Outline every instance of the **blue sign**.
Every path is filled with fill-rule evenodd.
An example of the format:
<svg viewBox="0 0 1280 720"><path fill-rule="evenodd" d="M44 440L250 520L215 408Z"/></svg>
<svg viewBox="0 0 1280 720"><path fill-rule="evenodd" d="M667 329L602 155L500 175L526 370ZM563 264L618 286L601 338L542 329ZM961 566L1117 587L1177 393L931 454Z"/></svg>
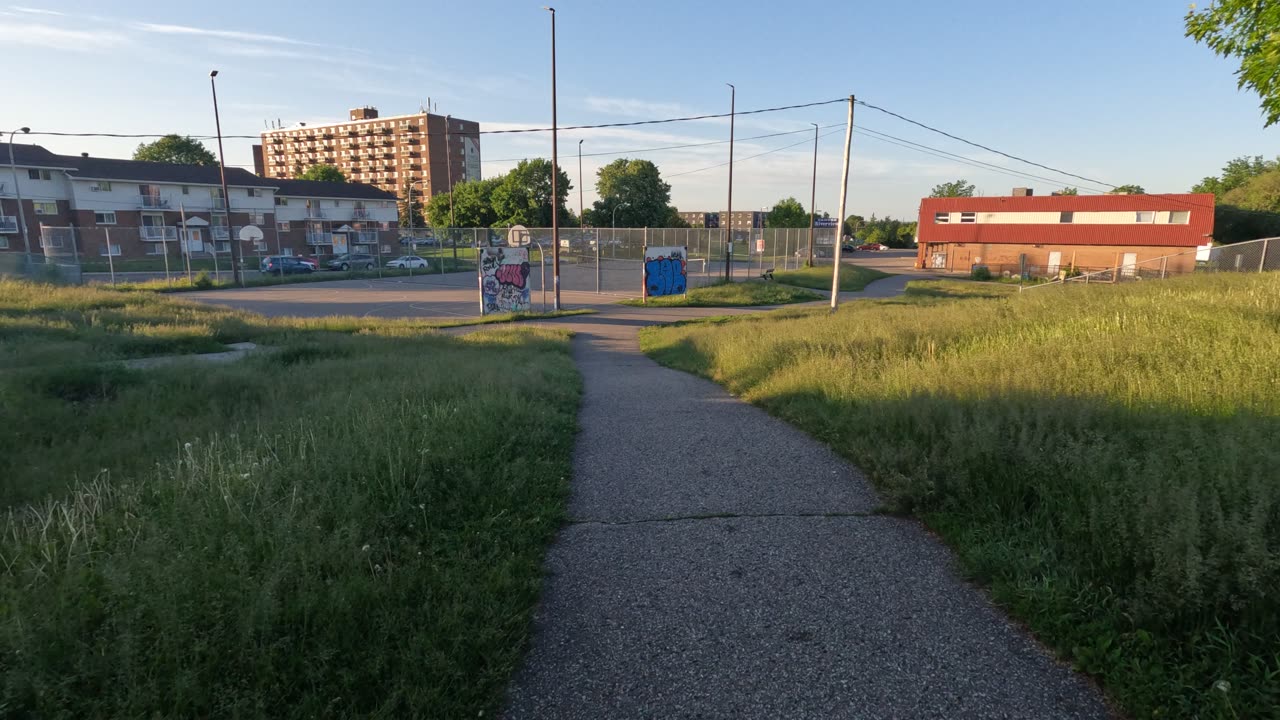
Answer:
<svg viewBox="0 0 1280 720"><path fill-rule="evenodd" d="M838 226L838 220L834 218L815 218L814 223L815 228L834 228Z"/></svg>

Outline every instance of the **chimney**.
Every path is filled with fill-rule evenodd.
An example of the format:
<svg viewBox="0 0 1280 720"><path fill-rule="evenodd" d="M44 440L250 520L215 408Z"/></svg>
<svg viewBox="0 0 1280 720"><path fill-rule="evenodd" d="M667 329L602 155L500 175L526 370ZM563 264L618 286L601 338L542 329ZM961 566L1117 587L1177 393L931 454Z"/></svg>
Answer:
<svg viewBox="0 0 1280 720"><path fill-rule="evenodd" d="M89 157L89 153L87 152L82 152L80 157L87 158Z"/></svg>
<svg viewBox="0 0 1280 720"><path fill-rule="evenodd" d="M1014 187L1012 193L1013 197L1030 197L1034 196L1034 191L1032 188L1020 187Z"/></svg>
<svg viewBox="0 0 1280 720"><path fill-rule="evenodd" d="M367 120L379 118L377 107L365 106L349 110L350 120Z"/></svg>

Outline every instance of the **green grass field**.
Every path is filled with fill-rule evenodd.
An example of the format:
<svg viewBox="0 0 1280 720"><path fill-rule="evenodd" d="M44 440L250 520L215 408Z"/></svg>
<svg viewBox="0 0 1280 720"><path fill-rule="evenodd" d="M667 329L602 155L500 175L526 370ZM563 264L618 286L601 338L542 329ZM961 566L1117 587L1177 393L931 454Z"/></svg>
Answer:
<svg viewBox="0 0 1280 720"><path fill-rule="evenodd" d="M644 302L639 299L622 300L620 304L639 307L725 307L778 305L822 300L820 295L788 285L752 280L744 282L722 282L707 286L691 289L684 295L666 296L651 298Z"/></svg>
<svg viewBox="0 0 1280 720"><path fill-rule="evenodd" d="M830 291L832 284L832 266L817 266L788 271L777 271L774 276L777 282L803 287ZM840 289L844 292L853 292L860 291L873 281L891 276L890 274L857 265L844 264L841 268L840 279Z"/></svg>
<svg viewBox="0 0 1280 720"><path fill-rule="evenodd" d="M451 338L414 323L345 318L278 320L177 301L168 296L5 282L0 290L0 501L10 509L0 521L0 712L7 717L492 717L522 651L540 585L542 552L562 520L580 387L564 331L504 328ZM162 353L206 351L243 338L276 348L236 363L129 370L95 361Z"/></svg>
<svg viewBox="0 0 1280 720"><path fill-rule="evenodd" d="M734 393L811 432L868 471L891 509L920 516L955 548L967 573L989 586L993 597L1074 665L1096 676L1119 704L1135 717L1272 717L1280 703L1280 519L1280 275L1221 275L1107 287L1052 287L1018 294L994 284L915 282L903 298L845 304L839 312L698 322L641 331L642 348L664 364L713 378Z"/></svg>

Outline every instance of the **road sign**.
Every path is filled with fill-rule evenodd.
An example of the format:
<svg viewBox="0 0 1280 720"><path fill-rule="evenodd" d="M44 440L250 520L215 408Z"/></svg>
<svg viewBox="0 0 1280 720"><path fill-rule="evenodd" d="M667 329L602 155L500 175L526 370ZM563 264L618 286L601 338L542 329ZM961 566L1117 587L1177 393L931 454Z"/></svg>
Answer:
<svg viewBox="0 0 1280 720"><path fill-rule="evenodd" d="M835 228L838 224L838 220L834 218L815 218L814 223L815 228Z"/></svg>

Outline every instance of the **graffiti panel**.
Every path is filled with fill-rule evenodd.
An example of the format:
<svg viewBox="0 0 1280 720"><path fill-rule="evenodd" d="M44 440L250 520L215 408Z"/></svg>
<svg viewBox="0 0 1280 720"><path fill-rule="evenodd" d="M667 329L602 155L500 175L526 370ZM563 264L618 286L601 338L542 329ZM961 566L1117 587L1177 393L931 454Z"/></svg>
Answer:
<svg viewBox="0 0 1280 720"><path fill-rule="evenodd" d="M480 258L479 279L482 314L487 314L530 311L531 307L529 282L530 270L528 248L483 247L479 250Z"/></svg>
<svg viewBox="0 0 1280 720"><path fill-rule="evenodd" d="M647 297L685 294L687 286L686 248L682 246L671 246L669 247L649 247L645 249L644 266L644 277L645 293Z"/></svg>

